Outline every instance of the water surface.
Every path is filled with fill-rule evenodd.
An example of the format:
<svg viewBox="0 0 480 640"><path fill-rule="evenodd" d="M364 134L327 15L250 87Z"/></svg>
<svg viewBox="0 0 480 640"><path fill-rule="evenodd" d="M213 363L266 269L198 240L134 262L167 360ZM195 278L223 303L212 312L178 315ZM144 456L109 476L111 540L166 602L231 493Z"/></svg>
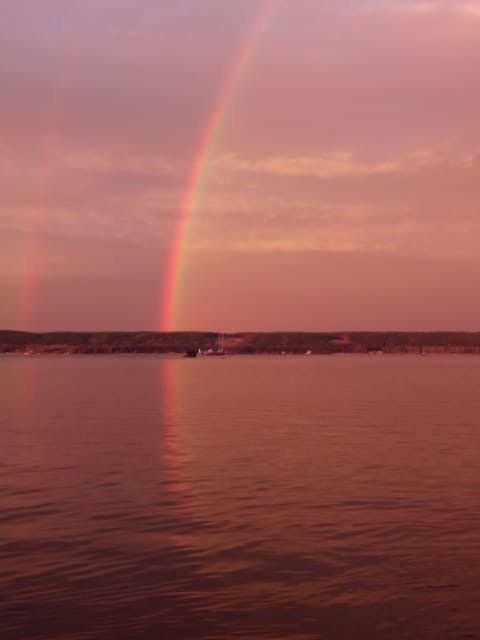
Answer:
<svg viewBox="0 0 480 640"><path fill-rule="evenodd" d="M480 358L473 356L256 356L190 359L153 356L0 357L0 637L5 640L144 639L315 639L480 638L479 566L480 532Z"/></svg>

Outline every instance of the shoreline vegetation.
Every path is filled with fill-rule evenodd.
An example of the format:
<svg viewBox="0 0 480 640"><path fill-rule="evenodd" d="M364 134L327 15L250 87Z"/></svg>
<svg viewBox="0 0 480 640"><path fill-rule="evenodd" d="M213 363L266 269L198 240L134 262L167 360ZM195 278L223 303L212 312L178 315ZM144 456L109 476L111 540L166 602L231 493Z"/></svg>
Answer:
<svg viewBox="0 0 480 640"><path fill-rule="evenodd" d="M361 353L406 353L423 354L446 353L480 354L480 332L289 332L239 332L224 335L224 349L226 354L308 354ZM40 333L0 330L0 354L12 353L33 355L42 354L114 354L183 353L199 349L203 352L216 348L218 334L213 332L54 332Z"/></svg>

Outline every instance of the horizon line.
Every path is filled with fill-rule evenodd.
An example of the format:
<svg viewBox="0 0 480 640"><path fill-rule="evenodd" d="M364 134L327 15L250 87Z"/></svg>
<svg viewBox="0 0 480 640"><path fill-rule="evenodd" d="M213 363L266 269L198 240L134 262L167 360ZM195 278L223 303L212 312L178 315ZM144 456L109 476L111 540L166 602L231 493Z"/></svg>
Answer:
<svg viewBox="0 0 480 640"><path fill-rule="evenodd" d="M374 329L324 329L318 330L296 329L276 329L266 330L244 329L224 331L204 329L165 330L151 329L52 329L43 330L0 328L0 333L52 334L59 333L82 334L82 333L95 334L105 333L108 334L118 333L131 334L148 333L153 334L183 334L188 333L226 335L249 334L274 334L278 333L297 334L333 334L370 333L465 333L469 334L480 333L480 328L476 329Z"/></svg>

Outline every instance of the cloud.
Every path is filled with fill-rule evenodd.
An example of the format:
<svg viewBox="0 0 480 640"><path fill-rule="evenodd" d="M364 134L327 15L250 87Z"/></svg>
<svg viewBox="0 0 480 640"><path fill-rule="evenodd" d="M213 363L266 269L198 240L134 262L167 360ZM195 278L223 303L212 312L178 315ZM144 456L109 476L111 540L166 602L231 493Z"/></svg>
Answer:
<svg viewBox="0 0 480 640"><path fill-rule="evenodd" d="M364 2L357 7L357 11L372 11L377 13L390 12L409 14L413 16L429 15L441 12L450 12L451 14L480 16L480 2L477 1L465 2L454 0L390 0L380 5L378 0Z"/></svg>
<svg viewBox="0 0 480 640"><path fill-rule="evenodd" d="M362 163L357 160L352 153L344 152L335 152L316 156L273 156L257 160L250 161L233 154L225 154L214 162L214 170L221 170L261 173L280 176L293 177L305 176L323 178L334 178L339 177L369 175L373 174L391 172L394 168L389 162L371 163Z"/></svg>
<svg viewBox="0 0 480 640"><path fill-rule="evenodd" d="M49 154L52 162L62 168L95 172L140 174L142 175L164 177L174 175L173 163L169 160L152 154L135 152L128 153L124 151L117 152L109 150L81 149L58 149Z"/></svg>
<svg viewBox="0 0 480 640"><path fill-rule="evenodd" d="M190 250L214 251L220 247L225 251L239 251L243 253L301 253L306 251L335 252L383 251L392 254L442 256L478 260L478 254L475 248L480 228L480 200L478 194L479 165L477 152L451 145L435 148L416 148L408 153L367 159L354 152L332 152L314 156L243 156L238 153L223 154L212 163L210 180L198 205L188 243Z"/></svg>
<svg viewBox="0 0 480 640"><path fill-rule="evenodd" d="M264 174L281 177L311 177L325 179L364 177L399 173L424 171L452 163L458 166L467 167L473 162L471 155L464 157L448 158L428 149L419 149L405 155L375 161L363 160L353 152L335 151L314 156L272 156L258 159L251 159L243 158L234 153L223 154L213 162L213 171L246 172Z"/></svg>
<svg viewBox="0 0 480 640"><path fill-rule="evenodd" d="M184 168L161 155L135 150L128 152L119 145L115 148L88 145L54 144L36 149L4 144L0 149L0 230L2 234L14 234L20 237L52 238L64 238L116 240L134 245L165 247L170 240L176 219L179 200L183 186Z"/></svg>
<svg viewBox="0 0 480 640"><path fill-rule="evenodd" d="M93 173L109 173L136 174L161 177L173 177L176 172L172 160L159 154L154 154L134 149L129 151L119 145L115 148L80 144L58 144L50 142L41 147L35 152L27 148L4 144L0 148L0 165L3 171L8 171L12 174L18 173L24 175L27 164L40 173L45 172L78 171Z"/></svg>

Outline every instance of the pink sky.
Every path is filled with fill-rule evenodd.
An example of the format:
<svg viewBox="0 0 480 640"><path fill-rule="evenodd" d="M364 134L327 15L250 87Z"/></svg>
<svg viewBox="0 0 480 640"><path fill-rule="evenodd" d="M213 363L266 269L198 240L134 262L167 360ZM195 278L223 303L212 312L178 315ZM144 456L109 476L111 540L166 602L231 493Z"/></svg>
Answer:
<svg viewBox="0 0 480 640"><path fill-rule="evenodd" d="M480 220L480 2L445 0L280 0L232 93L221 131L211 151L202 190L191 217L183 249L183 273L177 297L177 329L269 330L416 329L480 329L479 258ZM172 2L153 0L28 0L4 4L0 29L0 327L36 330L156 329L179 209L200 137L231 66L264 3L258 0L179 0Z"/></svg>

